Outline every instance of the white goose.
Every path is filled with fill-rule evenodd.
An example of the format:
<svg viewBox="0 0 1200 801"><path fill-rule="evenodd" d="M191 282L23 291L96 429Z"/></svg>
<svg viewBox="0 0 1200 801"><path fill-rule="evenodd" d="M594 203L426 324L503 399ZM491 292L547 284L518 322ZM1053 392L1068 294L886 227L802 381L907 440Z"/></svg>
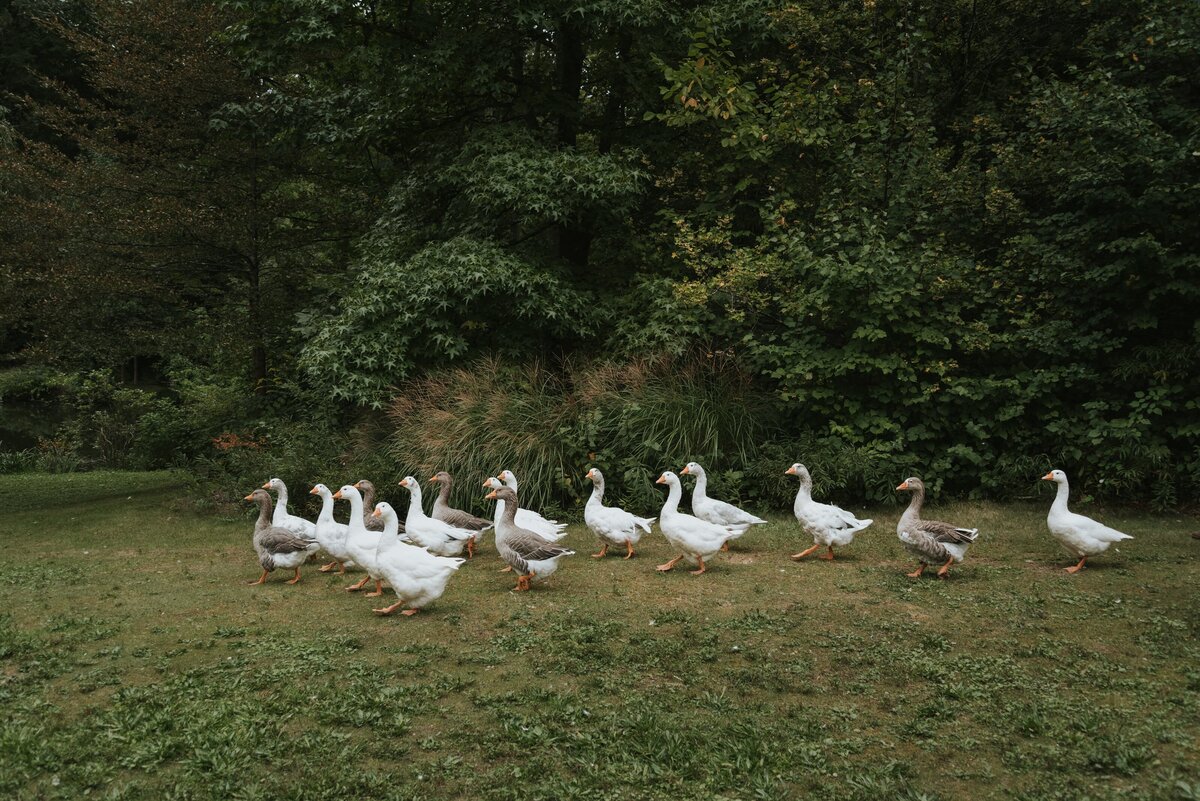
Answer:
<svg viewBox="0 0 1200 801"><path fill-rule="evenodd" d="M376 553L377 567L397 595L397 602L387 607L372 610L378 614L387 615L402 606L408 606L401 613L406 616L412 616L425 606L441 597L451 576L465 560L437 556L424 549L402 542L399 537L399 519L394 509L386 501L375 505L373 516L382 519L384 526Z"/></svg>
<svg viewBox="0 0 1200 801"><path fill-rule="evenodd" d="M1080 562L1064 569L1068 572L1074 574L1083 568L1088 557L1097 555L1106 551L1112 543L1128 539L1132 537L1102 524L1088 517L1072 512L1068 508L1069 485L1066 474L1060 470L1053 470L1041 478L1057 483L1057 493L1047 518L1047 525L1052 535Z"/></svg>
<svg viewBox="0 0 1200 801"><path fill-rule="evenodd" d="M398 485L409 490L411 495L409 508L405 522L406 535L417 545L436 555L445 557L458 556L478 532L467 529L459 528L427 516L423 510L421 486L413 476L406 476Z"/></svg>
<svg viewBox="0 0 1200 801"><path fill-rule="evenodd" d="M818 558L834 560L833 546L845 546L852 542L856 533L867 528L873 523L872 519L861 520L837 506L813 501L811 493L812 479L808 469L802 463L794 463L784 474L799 477L800 483L793 509L795 517L805 531L813 537L814 546L791 556L798 561L824 546L828 550Z"/></svg>
<svg viewBox="0 0 1200 801"><path fill-rule="evenodd" d="M556 541L562 539L566 534L566 525L547 520L539 514L523 508L518 508L515 518L515 525L551 540ZM504 515L505 503L504 499L497 499L493 520L496 528ZM483 486L494 490L507 486L499 477L490 477L483 482ZM502 471L501 476L505 473L512 475L510 471Z"/></svg>
<svg viewBox="0 0 1200 801"><path fill-rule="evenodd" d="M711 523L697 517L678 511L678 505L683 493L679 477L671 471L666 471L657 479L656 483L669 485L669 493L658 519L660 529L670 544L682 554L657 567L657 572L671 571L680 560L685 559L691 564L698 564L698 570L689 571L695 576L706 572L705 559L710 558L723 548L729 540L739 536L744 529Z"/></svg>
<svg viewBox="0 0 1200 801"><path fill-rule="evenodd" d="M322 502L322 508L315 525L315 537L321 548L333 561L319 568L319 572L330 572L336 565L339 575L345 574L345 567L355 565L347 549L348 525L336 522L334 515L334 496L325 484L317 483L309 493L319 495Z"/></svg>
<svg viewBox="0 0 1200 801"><path fill-rule="evenodd" d="M346 543L346 549L352 560L368 572L359 582L346 588L347 592L361 590L369 580L375 580L375 591L366 593L366 597L377 597L383 594L382 585L383 574L378 570L375 558L381 532L371 531L366 528L363 518L363 499L357 486L346 485L333 495L334 499L348 499L351 507Z"/></svg>
<svg viewBox="0 0 1200 801"><path fill-rule="evenodd" d="M640 540L643 531L649 534L655 518L640 518L618 507L607 507L602 504L605 488L603 473L598 469L592 467L585 476L593 482L593 491L585 506L584 519L587 526L599 539L601 545L599 553L592 554L593 558L604 558L609 546L625 547L627 551L625 560L635 555L634 547Z"/></svg>
<svg viewBox="0 0 1200 801"><path fill-rule="evenodd" d="M768 522L726 502L709 498L706 493L707 480L705 470L697 462L689 462L681 471L680 475L694 475L696 480L693 492L691 505L693 514L700 519L716 525L737 528L737 533L732 539L740 538L752 525L764 524ZM728 550L728 541L723 549Z"/></svg>
<svg viewBox="0 0 1200 801"><path fill-rule="evenodd" d="M315 524L301 517L291 514L287 511L288 499L288 492L285 484L280 478L271 478L262 485L262 489L274 490L277 494L277 498L272 518L272 526L287 529L298 536L310 540L315 540Z"/></svg>

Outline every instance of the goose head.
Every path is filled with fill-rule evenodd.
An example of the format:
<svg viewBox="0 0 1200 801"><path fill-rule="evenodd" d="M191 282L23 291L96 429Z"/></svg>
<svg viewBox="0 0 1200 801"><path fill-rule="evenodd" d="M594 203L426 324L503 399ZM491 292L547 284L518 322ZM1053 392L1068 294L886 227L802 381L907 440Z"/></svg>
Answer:
<svg viewBox="0 0 1200 801"><path fill-rule="evenodd" d="M785 475L793 475L802 478L809 475L809 472L804 464L800 463L794 463L785 471Z"/></svg>
<svg viewBox="0 0 1200 801"><path fill-rule="evenodd" d="M1067 481L1067 477L1064 471L1055 469L1043 476L1041 480L1053 481L1059 484L1065 483Z"/></svg>
<svg viewBox="0 0 1200 801"><path fill-rule="evenodd" d="M684 468L680 471L680 475L691 475L701 477L705 475L705 472L701 465L693 461L686 464Z"/></svg>
<svg viewBox="0 0 1200 801"><path fill-rule="evenodd" d="M325 484L319 483L314 485L309 494L318 495L324 498L327 496L331 496L331 492Z"/></svg>
<svg viewBox="0 0 1200 801"><path fill-rule="evenodd" d="M495 477L489 477L482 482L482 486L486 488L497 489L497 490L505 486L499 478Z"/></svg>
<svg viewBox="0 0 1200 801"><path fill-rule="evenodd" d="M657 484L665 484L669 486L676 486L680 484L680 479L673 471L664 471L655 482Z"/></svg>
<svg viewBox="0 0 1200 801"><path fill-rule="evenodd" d="M398 516L392 506L386 502L381 502L374 507L371 516L381 518L386 523L391 522L392 519L398 520Z"/></svg>
<svg viewBox="0 0 1200 801"><path fill-rule="evenodd" d="M262 485L262 489L267 490L272 490L276 492L286 491L286 487L283 481L278 478L272 477Z"/></svg>
<svg viewBox="0 0 1200 801"><path fill-rule="evenodd" d="M399 486L406 488L413 496L420 497L421 493L420 483L413 476L406 476L399 482Z"/></svg>
<svg viewBox="0 0 1200 801"><path fill-rule="evenodd" d="M505 469L498 473L498 478L508 486L511 486L517 483L517 479L514 473L510 470Z"/></svg>
<svg viewBox="0 0 1200 801"><path fill-rule="evenodd" d="M584 477L591 480L595 485L603 482L604 478L602 472L596 468L591 468Z"/></svg>
<svg viewBox="0 0 1200 801"><path fill-rule="evenodd" d="M260 488L261 489L256 489L243 498L247 501L254 501L259 503L270 502L270 496L265 490Z"/></svg>
<svg viewBox="0 0 1200 801"><path fill-rule="evenodd" d="M517 494L512 490L506 486L502 486L494 489L484 497L488 499L504 501L507 503L516 503L517 499Z"/></svg>
<svg viewBox="0 0 1200 801"><path fill-rule="evenodd" d="M354 485L344 485L332 496L335 500L342 499L348 499L353 496L359 494L359 489Z"/></svg>
<svg viewBox="0 0 1200 801"><path fill-rule="evenodd" d="M905 490L910 491L924 491L924 485L921 479L914 477L909 477L896 487L897 492Z"/></svg>
<svg viewBox="0 0 1200 801"><path fill-rule="evenodd" d="M449 484L452 482L452 478L448 472L443 470L438 472L429 478L430 483L442 483Z"/></svg>

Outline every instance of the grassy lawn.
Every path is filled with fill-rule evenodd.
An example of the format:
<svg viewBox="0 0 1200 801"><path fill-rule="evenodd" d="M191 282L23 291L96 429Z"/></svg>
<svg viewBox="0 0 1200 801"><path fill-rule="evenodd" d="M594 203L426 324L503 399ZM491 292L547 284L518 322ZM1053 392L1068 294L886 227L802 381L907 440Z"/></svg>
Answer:
<svg viewBox="0 0 1200 801"><path fill-rule="evenodd" d="M1189 538L1195 519L1107 510L1096 515L1137 538L1072 578L1059 569L1072 562L1044 529L1048 505L933 504L928 515L981 527L981 539L949 581L915 579L893 531L900 507L871 510L877 523L834 563L788 561L803 543L790 516L752 533L704 577L653 572L670 554L657 531L632 561L588 559L594 543L584 528L573 528L568 540L578 550L547 586L516 595L488 540L481 555L460 570L442 599L416 618L376 618L366 598L341 591L349 581L306 569L304 581L290 588L278 572L264 587L246 587L259 573L250 545L251 515L233 522L181 511L182 481L169 474L101 474L0 477L8 508L0 524L6 549L0 575L0 798L60 798L551 799L1139 799L1200 798L1200 541Z"/></svg>

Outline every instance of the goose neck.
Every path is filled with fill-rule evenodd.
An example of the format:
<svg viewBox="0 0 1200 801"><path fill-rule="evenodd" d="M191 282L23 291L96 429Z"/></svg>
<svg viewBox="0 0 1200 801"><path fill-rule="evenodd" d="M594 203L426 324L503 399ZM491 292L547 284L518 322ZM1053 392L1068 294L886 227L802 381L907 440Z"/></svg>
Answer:
<svg viewBox="0 0 1200 801"><path fill-rule="evenodd" d="M593 482L593 489L590 497L588 501L588 505L602 505L602 502L605 490L605 486L603 478Z"/></svg>
<svg viewBox="0 0 1200 801"><path fill-rule="evenodd" d="M331 493L327 492L321 493L322 507L317 522L326 524L334 521L334 501Z"/></svg>
<svg viewBox="0 0 1200 801"><path fill-rule="evenodd" d="M1069 488L1068 482L1065 479L1056 483L1058 484L1055 498L1051 510L1064 512L1068 510Z"/></svg>
<svg viewBox="0 0 1200 801"><path fill-rule="evenodd" d="M673 514L678 512L678 506L682 496L681 484L677 480L669 482L669 488L668 495L663 507L662 514L665 515Z"/></svg>
<svg viewBox="0 0 1200 801"><path fill-rule="evenodd" d="M705 471L699 471L695 473L695 484L693 492L693 498L706 498L707 479Z"/></svg>
<svg viewBox="0 0 1200 801"><path fill-rule="evenodd" d="M287 515L288 497L286 486L281 483L278 488L275 509L276 516L283 516Z"/></svg>
<svg viewBox="0 0 1200 801"><path fill-rule="evenodd" d="M272 518L271 503L269 497L259 498L259 513L255 524L256 528L266 527L271 524Z"/></svg>
<svg viewBox="0 0 1200 801"><path fill-rule="evenodd" d="M925 493L923 486L917 486L912 491L912 496L909 505L901 517L902 524L911 521L919 519L921 509L924 501Z"/></svg>

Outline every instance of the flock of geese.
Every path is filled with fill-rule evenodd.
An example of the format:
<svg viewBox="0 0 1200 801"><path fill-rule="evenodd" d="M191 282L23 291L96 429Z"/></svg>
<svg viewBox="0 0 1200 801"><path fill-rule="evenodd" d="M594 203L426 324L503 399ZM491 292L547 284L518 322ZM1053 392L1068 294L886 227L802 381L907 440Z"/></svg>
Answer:
<svg viewBox="0 0 1200 801"><path fill-rule="evenodd" d="M409 507L403 522L390 503L375 503L375 486L366 479L333 492L324 484L316 484L310 492L321 497L322 507L315 523L288 512L287 486L275 477L244 498L260 505L252 539L263 574L251 585L263 584L272 570L295 570L288 584L300 582L302 564L320 551L330 559L319 571L345 573L347 566L359 566L366 574L346 590L357 591L374 581L369 597L383 596L385 581L393 590L397 602L373 611L386 615L399 609L411 616L442 595L451 576L474 552L484 532L494 530L497 552L517 578L516 590L523 591L557 571L560 560L575 553L560 542L567 526L519 505L517 477L507 469L482 483L496 505L491 522L448 505L453 478L443 470L428 480L441 486L430 515L425 514L420 483L410 475L398 483L410 493ZM656 483L668 486L668 496L657 518L639 517L621 508L603 505L604 476L596 467L586 472L594 487L584 510L584 521L600 542L595 558L605 558L610 547L623 548L627 560L655 522L677 556L656 568L660 572L670 571L682 560L695 567L693 576L707 572L706 563L753 527L768 522L733 505L707 496L706 474L701 465L690 461L679 473L663 471ZM979 530L921 518L926 488L920 478L909 477L895 489L912 493L911 502L897 524L897 535L906 550L920 563L910 577L919 577L928 566L938 566L937 575L944 578L952 565L961 562ZM802 529L813 538L813 546L790 557L797 561L823 549L818 558L834 560L834 548L846 546L874 521L858 518L837 506L812 500L812 477L804 465L796 462L784 472L800 479L793 512ZM1065 570L1078 573L1088 558L1105 552L1112 543L1132 537L1067 509L1069 490L1066 473L1056 469L1042 477L1059 485L1046 522L1050 531L1079 562ZM682 494L681 474L695 477L690 514L678 510ZM348 524L334 519L334 503L344 499L351 505ZM277 493L273 506L268 489Z"/></svg>

